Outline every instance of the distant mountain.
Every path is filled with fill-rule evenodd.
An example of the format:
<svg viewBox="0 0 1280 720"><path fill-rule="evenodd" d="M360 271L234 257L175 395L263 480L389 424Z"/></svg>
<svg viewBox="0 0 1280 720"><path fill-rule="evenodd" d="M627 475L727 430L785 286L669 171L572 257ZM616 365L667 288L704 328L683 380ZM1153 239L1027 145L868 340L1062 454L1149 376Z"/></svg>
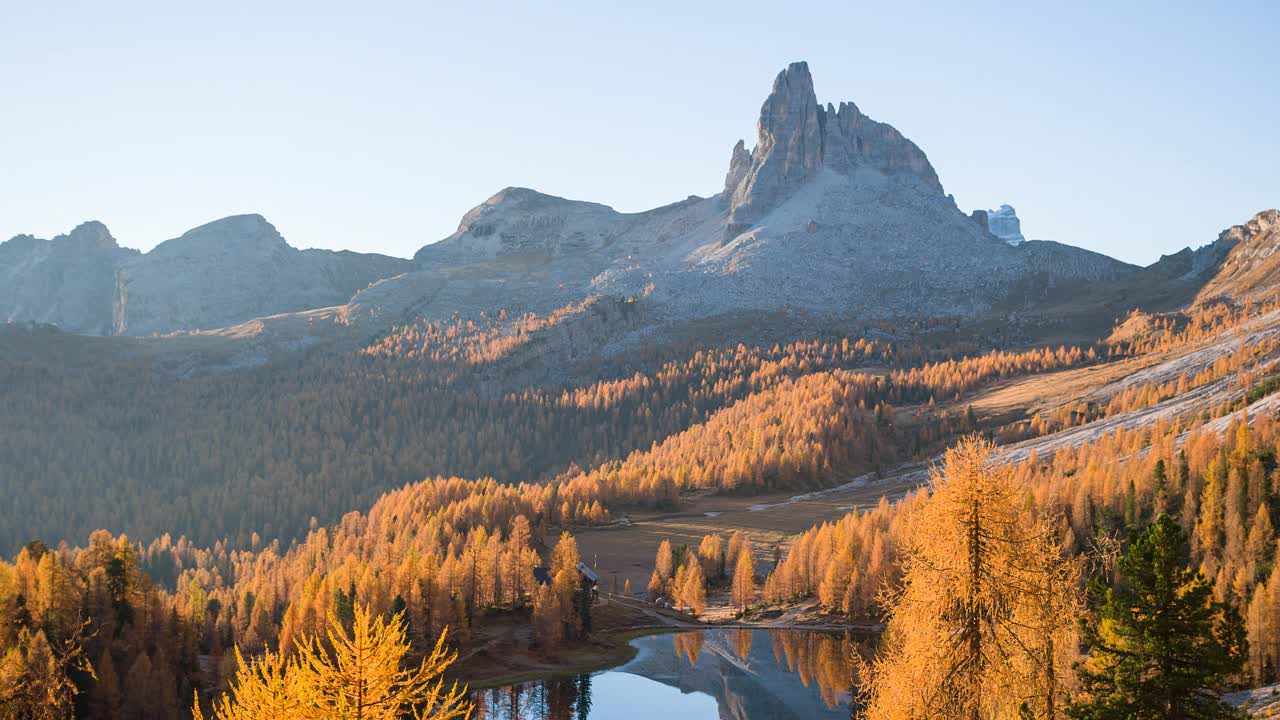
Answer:
<svg viewBox="0 0 1280 720"><path fill-rule="evenodd" d="M137 251L119 247L105 226L98 222L86 222L68 233L46 241L27 235L20 235L0 244L0 319L49 323L74 332L96 335L111 334L114 322L112 299L115 286L115 267L139 256Z"/></svg>
<svg viewBox="0 0 1280 720"><path fill-rule="evenodd" d="M598 204L563 199L520 188L506 188L466 214L456 233L415 253L418 271L379 284L354 302L405 308L434 317L513 306L533 309L557 307L588 294L646 295L655 322L687 321L737 313L797 309L816 314L870 319L981 315L996 306L1017 311L1062 284L1112 283L1137 276L1136 267L1085 250L1049 242L1012 243L957 208L922 150L889 125L868 118L854 103L819 105L807 64L795 62L778 75L761 109L755 146L749 151L741 140L733 149L723 191L710 198L694 197L646 212L626 214Z"/></svg>
<svg viewBox="0 0 1280 720"><path fill-rule="evenodd" d="M992 234L1013 246L1017 246L1026 240L1021 231L1020 221L1014 208L1006 203L995 210L976 210L971 216L981 224L985 225Z"/></svg>
<svg viewBox="0 0 1280 720"><path fill-rule="evenodd" d="M410 261L378 255L298 249L289 246L273 226L258 214L229 217L198 227L145 253L119 246L102 223L86 222L68 234L46 241L23 234L0 244L0 320L47 322L74 332L96 335L147 335L182 330L216 328L262 316L343 304L356 292L373 282L410 268Z"/></svg>
<svg viewBox="0 0 1280 720"><path fill-rule="evenodd" d="M421 248L411 260L293 248L259 215L232 217L202 226L143 254L119 247L100 223L88 223L49 242L22 235L0 245L0 318L53 323L77 333L138 335L226 327L264 316L334 307L323 326L350 328L349 340L413 318L440 319L502 310L548 312L593 296L643 299L643 312L633 314L624 338L608 340L613 351L644 340L656 328L782 312L847 322L952 318L1106 331L1114 317L1134 307L1173 308L1210 293L1238 297L1273 281L1274 215L1263 214L1204 249L1182 251L1144 269L1062 243L1025 240L1015 210L1008 205L967 215L954 204L922 149L891 126L869 118L853 102L819 105L808 65L799 61L780 72L761 107L754 146L733 145L722 192L636 213L622 213L604 205L556 197L525 188L506 188L466 213L453 235ZM314 315L257 324L258 328L285 328L283 347L318 324Z"/></svg>

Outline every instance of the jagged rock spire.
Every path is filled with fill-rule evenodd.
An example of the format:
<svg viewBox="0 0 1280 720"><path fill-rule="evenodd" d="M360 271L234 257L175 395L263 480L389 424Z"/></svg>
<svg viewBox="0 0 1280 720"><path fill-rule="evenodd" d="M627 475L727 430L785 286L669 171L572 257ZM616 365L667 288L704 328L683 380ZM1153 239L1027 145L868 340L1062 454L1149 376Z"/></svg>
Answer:
<svg viewBox="0 0 1280 720"><path fill-rule="evenodd" d="M761 107L756 147L749 153L741 140L734 148L725 188L730 207L726 237L731 237L751 226L824 168L850 176L858 167L870 167L887 174L908 174L917 178L929 189L941 194L942 188L924 153L892 127L867 118L852 102L841 102L838 108L828 104L824 109L817 101L812 78L806 62L791 63L775 78L772 91Z"/></svg>

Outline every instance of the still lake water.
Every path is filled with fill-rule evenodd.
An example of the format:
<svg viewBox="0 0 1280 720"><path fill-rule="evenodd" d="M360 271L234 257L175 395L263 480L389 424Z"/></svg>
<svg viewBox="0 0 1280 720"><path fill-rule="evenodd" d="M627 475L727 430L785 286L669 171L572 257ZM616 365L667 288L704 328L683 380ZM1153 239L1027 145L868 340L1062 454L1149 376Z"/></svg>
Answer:
<svg viewBox="0 0 1280 720"><path fill-rule="evenodd" d="M849 718L854 655L869 657L873 642L865 636L793 630L742 630L710 629L641 637L631 642L638 650L636 658L622 666L596 673L561 677L473 692L476 720L714 720L773 720Z"/></svg>

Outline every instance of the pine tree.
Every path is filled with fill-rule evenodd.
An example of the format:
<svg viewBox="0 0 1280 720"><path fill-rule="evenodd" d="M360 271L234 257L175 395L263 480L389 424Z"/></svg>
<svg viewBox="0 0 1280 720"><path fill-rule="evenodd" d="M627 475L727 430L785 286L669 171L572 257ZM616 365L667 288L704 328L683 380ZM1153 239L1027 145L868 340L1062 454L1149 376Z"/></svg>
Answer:
<svg viewBox="0 0 1280 720"><path fill-rule="evenodd" d="M1190 548L1185 532L1167 515L1161 515L1132 545L1117 565L1124 582L1110 590L1095 582L1092 591L1101 602L1098 622L1084 624L1084 635L1091 652L1088 661L1079 667L1079 675L1087 697L1068 709L1068 716L1081 720L1206 720L1237 717L1237 712L1220 702L1212 690L1222 686L1243 669L1248 652L1243 623L1232 607L1213 600L1211 586L1200 573L1189 568Z"/></svg>
<svg viewBox="0 0 1280 720"><path fill-rule="evenodd" d="M95 666L98 681L94 684L91 707L95 717L114 718L119 716L122 702L119 679L114 669L114 665L110 650L105 648Z"/></svg>
<svg viewBox="0 0 1280 720"><path fill-rule="evenodd" d="M705 578L710 579L722 578L725 573L724 561L725 561L722 537L717 532L703 536L698 549L698 556L701 562Z"/></svg>
<svg viewBox="0 0 1280 720"><path fill-rule="evenodd" d="M83 653L84 622L67 627L67 638L55 644L50 642L44 631L23 628L18 632L15 646L0 649L0 720L60 720L69 717L78 691L70 676L75 671L94 678L94 670Z"/></svg>
<svg viewBox="0 0 1280 720"><path fill-rule="evenodd" d="M681 590L681 599L695 617L701 614L706 609L706 583L702 570L701 565L693 555L689 553L684 570L684 580Z"/></svg>
<svg viewBox="0 0 1280 720"><path fill-rule="evenodd" d="M584 608L580 597L583 587L578 568L580 557L576 541L571 534L566 531L562 535L552 554L550 570L552 574L552 590L556 593L562 621L571 637L575 637L584 630L589 623L589 617L584 616ZM589 606L585 609L589 614Z"/></svg>
<svg viewBox="0 0 1280 720"><path fill-rule="evenodd" d="M754 565L752 555L749 548L738 553L737 561L732 582L732 603L744 612L750 606L755 599L756 594Z"/></svg>
<svg viewBox="0 0 1280 720"><path fill-rule="evenodd" d="M579 584L575 598L577 615L584 635L589 635L592 631L592 605L594 600L591 582L584 576L579 579Z"/></svg>
<svg viewBox="0 0 1280 720"><path fill-rule="evenodd" d="M996 465L991 444L972 436L947 451L941 472L932 477L929 497L908 517L902 540L902 588L890 597L884 650L868 670L866 690L867 720L902 720L927 717L978 720L1019 717L1048 718L1065 695L1072 651L1071 618L1045 608L1071 607L1071 601L1059 598L1075 592L1074 571L1065 561L1046 523L1027 516L1022 491L1007 468Z"/></svg>
<svg viewBox="0 0 1280 720"><path fill-rule="evenodd" d="M1199 506L1199 519L1196 526L1196 536L1198 540L1200 553L1202 557L1219 556L1222 546L1226 497L1226 465L1219 460L1215 460L1210 468L1207 481L1201 495Z"/></svg>
<svg viewBox="0 0 1280 720"><path fill-rule="evenodd" d="M286 660L282 655L268 652L247 662L237 646L234 653L237 669L229 691L213 703L214 720L256 720L260 718L303 718L316 717L315 697L316 689L303 683L304 673L295 659ZM191 710L195 720L204 720L197 694Z"/></svg>
<svg viewBox="0 0 1280 720"><path fill-rule="evenodd" d="M665 539L660 543L655 556L655 565L647 589L649 602L654 602L668 593L668 582L671 578L673 570L673 552L669 540Z"/></svg>
<svg viewBox="0 0 1280 720"><path fill-rule="evenodd" d="M330 613L325 642L311 636L291 660L269 652L249 663L237 652L238 669L230 692L214 703L214 717L218 720L260 720L264 718L383 720L399 720L410 717L422 720L464 720L471 711L465 688L446 686L442 676L455 659L457 653L445 649L443 632L431 653L416 666L406 663L412 649L399 616L386 620L363 605L355 605L349 630L334 613ZM203 720L198 700L192 710L195 720Z"/></svg>
<svg viewBox="0 0 1280 720"><path fill-rule="evenodd" d="M533 635L544 655L553 655L562 641L564 632L563 613L559 597L549 585L542 585L534 592L532 623Z"/></svg>
<svg viewBox="0 0 1280 720"><path fill-rule="evenodd" d="M1160 458L1156 462L1153 471L1153 508L1155 516L1169 511L1168 487L1168 478L1164 459Z"/></svg>

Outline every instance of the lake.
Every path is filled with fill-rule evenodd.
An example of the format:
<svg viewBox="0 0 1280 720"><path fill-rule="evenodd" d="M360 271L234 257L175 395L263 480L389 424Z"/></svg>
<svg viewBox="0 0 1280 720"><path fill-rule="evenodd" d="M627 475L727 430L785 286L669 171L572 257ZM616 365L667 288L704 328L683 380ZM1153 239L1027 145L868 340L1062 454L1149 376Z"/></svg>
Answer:
<svg viewBox="0 0 1280 720"><path fill-rule="evenodd" d="M813 631L711 629L645 636L631 642L638 649L635 657L624 665L598 673L559 677L473 692L476 720L649 720L660 718L687 720L771 720L849 718L854 656L869 657L873 641L865 636Z"/></svg>

